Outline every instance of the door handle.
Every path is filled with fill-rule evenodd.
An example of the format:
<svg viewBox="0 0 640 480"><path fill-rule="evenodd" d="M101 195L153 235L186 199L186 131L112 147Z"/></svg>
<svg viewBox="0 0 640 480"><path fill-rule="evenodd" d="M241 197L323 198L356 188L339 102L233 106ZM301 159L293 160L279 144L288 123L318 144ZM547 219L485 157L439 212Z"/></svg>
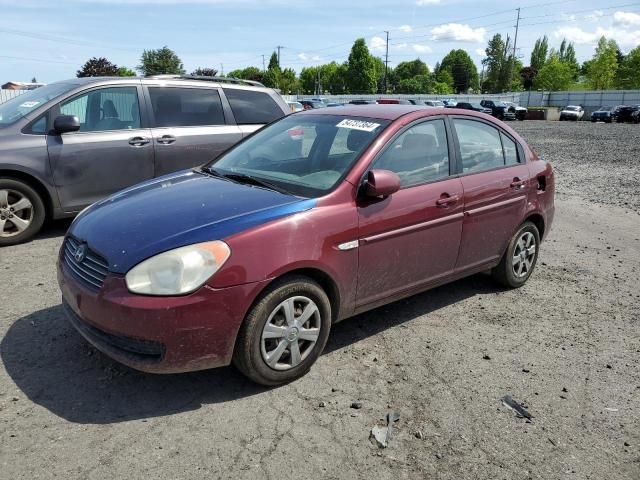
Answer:
<svg viewBox="0 0 640 480"><path fill-rule="evenodd" d="M526 181L521 180L517 177L515 177L510 185L511 188L518 190L522 188L526 185Z"/></svg>
<svg viewBox="0 0 640 480"><path fill-rule="evenodd" d="M133 146L140 147L145 145L149 143L150 141L149 139L145 137L138 136L136 137L130 138L128 143Z"/></svg>
<svg viewBox="0 0 640 480"><path fill-rule="evenodd" d="M461 199L458 195L450 195L446 193L443 193L439 199L435 202L437 207L442 208L446 208L456 203Z"/></svg>
<svg viewBox="0 0 640 480"><path fill-rule="evenodd" d="M157 139L157 142L161 144L170 144L175 142L176 140L176 138L174 136L170 135L163 135L163 136Z"/></svg>

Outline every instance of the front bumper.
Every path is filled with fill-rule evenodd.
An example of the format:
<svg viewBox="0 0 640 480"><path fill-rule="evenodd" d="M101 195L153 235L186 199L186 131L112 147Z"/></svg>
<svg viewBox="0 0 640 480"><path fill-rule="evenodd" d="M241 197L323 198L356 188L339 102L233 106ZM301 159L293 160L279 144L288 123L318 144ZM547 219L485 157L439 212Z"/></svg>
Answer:
<svg viewBox="0 0 640 480"><path fill-rule="evenodd" d="M155 297L132 294L127 290L124 278L110 274L99 291L91 290L77 280L63 263L58 261L58 282L61 289L64 309L71 324L96 348L119 362L141 371L156 373L175 373L213 368L230 364L238 330L252 302L268 280L221 289L214 289L206 285L190 295L174 297Z"/></svg>

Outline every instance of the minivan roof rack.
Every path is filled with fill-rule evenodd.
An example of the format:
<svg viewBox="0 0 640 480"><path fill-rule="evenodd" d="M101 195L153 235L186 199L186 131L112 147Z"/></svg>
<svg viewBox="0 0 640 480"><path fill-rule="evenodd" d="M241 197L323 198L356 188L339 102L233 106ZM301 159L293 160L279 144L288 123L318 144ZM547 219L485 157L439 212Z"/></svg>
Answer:
<svg viewBox="0 0 640 480"><path fill-rule="evenodd" d="M261 87L265 87L265 85L259 82L255 81L230 77L208 76L167 74L160 75L149 75L144 78L157 79L180 79L191 80L206 81L222 83L228 83Z"/></svg>

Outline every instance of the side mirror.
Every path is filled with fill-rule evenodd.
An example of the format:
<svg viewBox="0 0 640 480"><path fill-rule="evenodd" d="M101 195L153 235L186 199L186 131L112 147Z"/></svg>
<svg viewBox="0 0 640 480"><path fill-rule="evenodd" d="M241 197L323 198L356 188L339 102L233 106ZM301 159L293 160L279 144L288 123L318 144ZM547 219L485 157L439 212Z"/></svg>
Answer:
<svg viewBox="0 0 640 480"><path fill-rule="evenodd" d="M393 172L386 170L372 170L368 172L367 180L364 183L364 192L367 197L376 198L389 196L396 192L400 189L400 179L398 175Z"/></svg>
<svg viewBox="0 0 640 480"><path fill-rule="evenodd" d="M78 131L80 128L80 123L78 117L74 115L60 115L55 118L54 123L54 131L59 134Z"/></svg>

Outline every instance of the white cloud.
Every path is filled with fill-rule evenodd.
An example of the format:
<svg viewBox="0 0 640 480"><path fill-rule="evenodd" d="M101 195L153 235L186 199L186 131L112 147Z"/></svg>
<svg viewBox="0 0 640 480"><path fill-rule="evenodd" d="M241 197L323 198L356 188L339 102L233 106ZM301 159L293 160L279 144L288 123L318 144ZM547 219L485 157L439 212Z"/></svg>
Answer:
<svg viewBox="0 0 640 480"><path fill-rule="evenodd" d="M406 49L408 45L406 42L405 42L395 45L395 48L398 49L403 50L401 49Z"/></svg>
<svg viewBox="0 0 640 480"><path fill-rule="evenodd" d="M421 6L425 6L439 4L441 0L416 0L416 5Z"/></svg>
<svg viewBox="0 0 640 480"><path fill-rule="evenodd" d="M430 53L433 51L432 48L427 45L417 44L413 44L412 46L413 50L419 53Z"/></svg>
<svg viewBox="0 0 640 480"><path fill-rule="evenodd" d="M632 12L627 12L617 11L614 15L614 22L616 25L620 25L625 27L640 26L640 15Z"/></svg>
<svg viewBox="0 0 640 480"><path fill-rule="evenodd" d="M484 28L477 28L475 29L466 24L452 23L437 26L431 30L432 40L442 41L476 42L480 43L484 42L484 38L486 31Z"/></svg>
<svg viewBox="0 0 640 480"><path fill-rule="evenodd" d="M386 42L384 38L377 36L375 36L370 39L369 46L370 49L375 52L381 52L385 50L386 46Z"/></svg>
<svg viewBox="0 0 640 480"><path fill-rule="evenodd" d="M588 32L583 30L579 27L561 27L553 33L556 38L566 38L570 42L578 44L590 44L596 42L598 38L596 33Z"/></svg>
<svg viewBox="0 0 640 480"><path fill-rule="evenodd" d="M567 26L557 29L554 33L555 38L565 38L569 41L578 44L582 44L595 46L602 36L616 41L621 48L625 49L630 49L640 45L640 29L632 30L627 30L621 27L608 29L599 27L594 31L587 31L577 27Z"/></svg>
<svg viewBox="0 0 640 480"><path fill-rule="evenodd" d="M604 12L601 10L594 10L592 14L585 15L585 19L589 21L598 21L600 17L604 16Z"/></svg>
<svg viewBox="0 0 640 480"><path fill-rule="evenodd" d="M308 60L308 56L303 51L301 54L300 52L297 56L299 59L304 61Z"/></svg>
<svg viewBox="0 0 640 480"><path fill-rule="evenodd" d="M475 53L479 56L482 57L486 56L486 52L485 49L479 48L477 49L475 49Z"/></svg>
<svg viewBox="0 0 640 480"><path fill-rule="evenodd" d="M408 33L412 32L412 27L409 25L401 25L398 29L402 31L403 32Z"/></svg>

